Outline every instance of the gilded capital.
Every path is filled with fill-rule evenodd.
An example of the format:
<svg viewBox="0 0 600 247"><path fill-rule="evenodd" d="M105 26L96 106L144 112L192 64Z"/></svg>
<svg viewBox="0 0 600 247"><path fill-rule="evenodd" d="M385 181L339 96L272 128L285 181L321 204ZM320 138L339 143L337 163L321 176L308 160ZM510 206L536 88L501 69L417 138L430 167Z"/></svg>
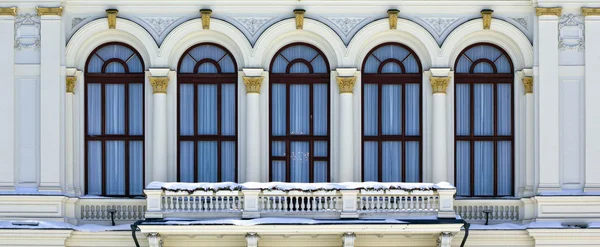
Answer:
<svg viewBox="0 0 600 247"><path fill-rule="evenodd" d="M296 29L301 30L303 29L304 19L305 10L303 9L295 9L293 12L295 17L296 27Z"/></svg>
<svg viewBox="0 0 600 247"><path fill-rule="evenodd" d="M12 16L16 16L17 8L15 7L11 7L9 8L0 8L0 16L6 16L8 15Z"/></svg>
<svg viewBox="0 0 600 247"><path fill-rule="evenodd" d="M77 78L76 76L67 76L66 79L66 92L69 93L74 93L74 89L76 84Z"/></svg>
<svg viewBox="0 0 600 247"><path fill-rule="evenodd" d="M524 86L525 92L525 94L529 94L533 93L533 77L529 76L525 77L524 77L522 81Z"/></svg>
<svg viewBox="0 0 600 247"><path fill-rule="evenodd" d="M549 15L556 16L561 16L562 14L562 9L561 7L549 8L545 8L537 7L536 10L536 15L539 16Z"/></svg>
<svg viewBox="0 0 600 247"><path fill-rule="evenodd" d="M391 30L396 29L397 29L397 25L398 19L399 10L395 9L390 9L386 12L388 13L389 21L389 26Z"/></svg>
<svg viewBox="0 0 600 247"><path fill-rule="evenodd" d="M340 94L344 93L348 93L352 94L353 93L353 89L357 78L356 76L351 76L347 77L336 77L336 80L339 87Z"/></svg>
<svg viewBox="0 0 600 247"><path fill-rule="evenodd" d="M207 9L202 9L200 10L201 16L203 29L210 29L210 22L212 11L213 10Z"/></svg>
<svg viewBox="0 0 600 247"><path fill-rule="evenodd" d="M445 94L446 92L446 90L450 80L450 77L437 77L431 76L430 78L430 82L432 86L432 87L433 94L442 93L440 94Z"/></svg>
<svg viewBox="0 0 600 247"><path fill-rule="evenodd" d="M106 10L108 21L108 25L109 29L114 29L116 28L116 24L118 11L117 9L108 9Z"/></svg>
<svg viewBox="0 0 600 247"><path fill-rule="evenodd" d="M167 92L167 88L169 81L169 77L154 77L150 76L149 79L150 83L153 88L153 93L156 94L161 93L166 94Z"/></svg>
<svg viewBox="0 0 600 247"><path fill-rule="evenodd" d="M582 7L582 15L585 16L600 16L600 8L588 8L584 7L583 9Z"/></svg>
<svg viewBox="0 0 600 247"><path fill-rule="evenodd" d="M481 11L481 13L483 20L483 29L485 30L489 30L491 26L492 18L492 16L493 10L489 9L485 9Z"/></svg>
<svg viewBox="0 0 600 247"><path fill-rule="evenodd" d="M259 94L260 92L260 88L264 78L263 76L259 76L253 77L244 76L243 78L244 84L245 84L247 93L255 93Z"/></svg>
<svg viewBox="0 0 600 247"><path fill-rule="evenodd" d="M62 16L62 14L63 8L61 7L47 8L49 7L36 7L37 12L38 16L51 15Z"/></svg>

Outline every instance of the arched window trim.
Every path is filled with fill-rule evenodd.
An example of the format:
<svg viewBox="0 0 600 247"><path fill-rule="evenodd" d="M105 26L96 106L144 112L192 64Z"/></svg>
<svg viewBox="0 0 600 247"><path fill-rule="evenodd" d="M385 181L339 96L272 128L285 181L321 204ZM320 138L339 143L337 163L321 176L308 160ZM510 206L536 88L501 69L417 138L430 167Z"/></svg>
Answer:
<svg viewBox="0 0 600 247"><path fill-rule="evenodd" d="M178 71L177 76L177 94L178 100L181 96L180 87L181 84L193 84L195 92L194 95L194 134L190 136L185 136L181 135L181 125L177 123L177 181L181 181L181 159L180 154L182 141L190 141L194 142L194 181L199 183L198 172L199 166L197 141L216 141L218 153L217 156L218 161L217 170L217 181L222 183L222 171L221 142L226 141L230 141L235 143L235 167L234 182L238 182L238 165L239 161L238 148L238 121L237 82L238 76L236 72L227 73L222 71L219 61L230 55L234 67L236 71L238 69L236 61L231 52L227 49L219 44L208 42L204 42L192 46L185 51L179 60L177 68ZM202 135L198 134L198 99L197 86L203 84L216 84L220 85L224 83L234 84L235 97L235 136L226 136L221 134L221 87L217 86L217 135ZM190 52L196 48L205 45L214 46L223 50L225 54L217 61L209 58L205 58L198 61L191 56ZM195 62L193 73L186 73L180 72L183 61L186 56L194 60ZM199 67L206 62L214 65L217 69L217 73L198 73ZM181 101L177 100L177 118L179 122L181 118Z"/></svg>
<svg viewBox="0 0 600 247"><path fill-rule="evenodd" d="M458 141L470 141L470 194L467 196L488 197L495 197L500 196L498 193L498 161L497 157L498 153L497 145L498 141L511 141L511 168L512 172L510 196L514 196L515 182L515 122L514 99L514 66L512 60L507 52L499 46L489 43L482 42L470 45L461 51L455 62L454 70L457 70L459 60L462 56L469 58L464 54L471 49L478 46L484 45L493 47L502 53L494 62L488 59L479 59L473 62L469 70L471 73L455 73L454 84L454 92L457 92L457 85L462 84L466 84L470 85L470 115L469 120L470 132L470 136L461 136L457 134L457 113L456 109L457 103L457 96L454 100L455 107L454 120L454 130L455 134L454 149L456 153ZM494 191L493 195L475 195L475 164L474 145L475 141L493 141L494 163ZM494 136L474 136L474 90L472 86L476 84L492 84L494 87L493 120ZM511 100L510 98L511 108L511 135L507 136L498 136L498 129L497 117L498 103L496 99L497 87L498 84L511 84ZM503 56L507 58L510 68L509 73L498 73L495 62ZM474 73L474 67L480 63L489 63L492 67L495 73ZM456 185L458 172L457 157L455 154L454 180Z"/></svg>
<svg viewBox="0 0 600 247"><path fill-rule="evenodd" d="M327 183L331 178L331 116L330 103L331 99L329 86L330 82L330 67L328 59L320 49L313 45L306 43L298 42L289 44L279 49L272 58L270 64L269 71L273 71L274 64L277 57L281 56L289 62L286 68L286 73L270 73L269 78L269 84L286 84L286 136L274 136L272 130L272 123L273 119L272 112L272 104L269 105L269 181L273 181L273 172L272 165L274 161L286 161L286 181L291 181L291 161L290 157L292 141L308 141L310 146L309 171L309 182L314 182L314 161L327 161ZM311 116L313 116L313 84L327 84L327 136L315 136L313 132L313 120L310 121L310 134L305 136L290 135L290 86L292 84L311 84L309 95L310 99L309 111ZM305 59L294 59L291 61L287 60L281 53L288 48L296 45L300 45L310 47L318 53L309 61ZM286 141L286 157L273 157L273 141ZM327 141L327 157L314 157L314 141ZM323 58L326 68L327 73L315 73L311 62L319 56ZM310 73L290 73L290 69L296 63L302 63L308 66ZM269 90L269 102L273 102L273 90Z"/></svg>
<svg viewBox="0 0 600 247"><path fill-rule="evenodd" d="M84 131L85 135L84 146L84 180L85 188L84 192L87 196L89 190L88 177L88 153L88 142L93 141L101 141L102 143L102 191L101 196L122 197L144 196L130 194L129 154L128 145L129 141L142 141L142 187L145 186L145 147L144 139L145 127L145 117L144 110L142 110L142 135L129 135L129 101L128 97L129 93L129 87L124 87L125 123L125 135L120 135L106 134L105 97L105 84L121 84L138 83L142 84L142 92L144 92L145 84L144 73L130 73L128 65L121 59L115 58L104 61L101 73L89 73L88 67L93 56L97 56L103 60L103 59L95 53L106 46L117 45L125 47L131 50L133 54L127 59L129 60L135 55L139 56L142 70L146 67L138 51L131 46L127 44L119 42L109 42L99 46L92 51L86 60L84 78L85 83L84 88ZM126 154L125 159L125 195L117 195L107 194L106 189L107 185L106 180L106 146L105 142L113 140L125 141ZM88 118L87 95L89 84L99 84L103 85L101 88L101 110L101 127L102 135L90 135L88 129ZM105 73L106 67L112 62L119 62L125 68L125 73ZM145 106L145 97L142 97L142 106Z"/></svg>
<svg viewBox="0 0 600 247"><path fill-rule="evenodd" d="M382 85L389 84L399 84L404 85L410 83L421 85L419 96L420 107L419 110L419 136L405 136L406 130L405 117L406 119L405 107L402 107L402 135L392 136L382 135L382 116L381 111L382 97L378 97L378 136L365 136L364 100L365 94L362 94L361 105L362 116L361 133L361 153L363 154L361 162L361 180L365 181L364 143L367 141L377 141L379 146L378 151L378 180L382 181L383 174L382 159L382 141L402 141L402 181L406 181L406 162L404 162L406 158L406 154L405 141L419 141L419 165L420 181L423 180L423 124L422 118L423 112L422 81L422 66L419 58L415 52L407 46L396 42L389 42L380 44L369 51L363 62L361 71L362 75L362 92L365 92L365 84L378 84L378 95L382 95ZM381 61L375 57L380 63L377 73L365 73L365 67L370 56L378 49L390 45L394 45L406 49L409 53L404 59L400 60L392 58ZM419 73L405 73L404 61L413 54L418 65ZM389 62L399 64L403 73L386 73L382 72L383 66ZM402 90L404 100L406 95L406 90Z"/></svg>

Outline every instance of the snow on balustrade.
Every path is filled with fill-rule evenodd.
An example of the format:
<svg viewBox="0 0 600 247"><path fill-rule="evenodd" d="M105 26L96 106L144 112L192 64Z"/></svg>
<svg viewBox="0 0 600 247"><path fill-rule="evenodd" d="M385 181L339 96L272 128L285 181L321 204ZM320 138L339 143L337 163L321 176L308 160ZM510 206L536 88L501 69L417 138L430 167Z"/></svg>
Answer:
<svg viewBox="0 0 600 247"><path fill-rule="evenodd" d="M456 189L448 183L378 183L374 182L354 183L283 183L279 182L263 183L233 183L229 182L219 183L169 183L153 182L144 190L148 197L148 202L146 218L183 217L202 218L235 217L249 218L272 217L285 217L294 216L312 218L359 218L363 217L374 218L413 216L436 216L442 218L451 218L455 216L452 206L452 198Z"/></svg>
<svg viewBox="0 0 600 247"><path fill-rule="evenodd" d="M111 221L111 211L113 212L114 219L117 221L131 222L145 218L143 217L146 210L146 203L145 199L138 199L97 197L83 197L78 200L78 217L85 222L88 221Z"/></svg>

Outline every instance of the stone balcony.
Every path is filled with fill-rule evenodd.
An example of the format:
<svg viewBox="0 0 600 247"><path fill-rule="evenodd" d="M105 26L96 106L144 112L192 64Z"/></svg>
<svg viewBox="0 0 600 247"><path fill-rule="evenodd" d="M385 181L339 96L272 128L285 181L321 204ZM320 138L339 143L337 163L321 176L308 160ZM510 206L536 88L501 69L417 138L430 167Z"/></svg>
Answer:
<svg viewBox="0 0 600 247"><path fill-rule="evenodd" d="M454 201L455 188L447 183L432 184L426 183L314 183L307 184L297 183L168 183L152 182L144 191L147 197L145 219L168 218L204 219L217 218L241 218L245 219L271 217L286 217L320 219L381 219L385 218L406 219L428 219L455 218Z"/></svg>

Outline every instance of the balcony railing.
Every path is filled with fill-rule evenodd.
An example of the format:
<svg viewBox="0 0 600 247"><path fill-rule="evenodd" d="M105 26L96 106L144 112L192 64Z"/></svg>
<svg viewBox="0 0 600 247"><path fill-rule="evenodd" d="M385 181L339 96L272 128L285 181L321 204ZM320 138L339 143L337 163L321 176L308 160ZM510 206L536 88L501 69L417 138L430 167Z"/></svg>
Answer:
<svg viewBox="0 0 600 247"><path fill-rule="evenodd" d="M80 224L84 224L88 223L95 224L111 224L111 211L112 213L116 224L129 224L137 220L143 219L146 208L146 200L142 198L141 199L119 198L97 197L81 197L75 205L76 216Z"/></svg>
<svg viewBox="0 0 600 247"><path fill-rule="evenodd" d="M519 199L483 199L479 200L475 199L458 199L454 201L454 206L456 213L462 217L465 220L472 223L484 223L487 217L489 223L519 222L523 220L524 212L523 213L524 207L523 202Z"/></svg>
<svg viewBox="0 0 600 247"><path fill-rule="evenodd" d="M146 218L224 218L299 217L322 219L359 218L408 218L425 216L441 218L454 218L453 197L456 189L447 183L434 184L420 183L320 183L307 184L297 183L247 183L243 184L229 183L167 183L153 182L146 188L147 202Z"/></svg>

